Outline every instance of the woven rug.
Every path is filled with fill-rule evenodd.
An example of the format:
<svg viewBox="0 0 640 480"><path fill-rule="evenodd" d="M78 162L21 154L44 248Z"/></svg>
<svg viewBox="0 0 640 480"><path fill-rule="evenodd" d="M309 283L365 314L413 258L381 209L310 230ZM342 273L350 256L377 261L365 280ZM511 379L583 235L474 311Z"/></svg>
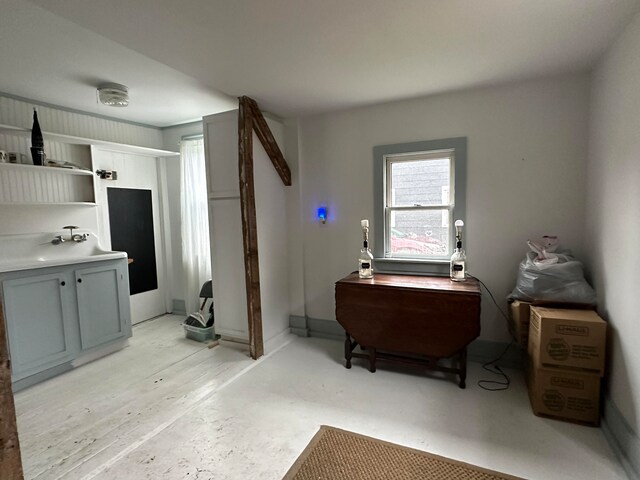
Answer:
<svg viewBox="0 0 640 480"><path fill-rule="evenodd" d="M453 480L469 479L476 480L523 480L516 477L507 475L443 457L328 426L322 426L282 480Z"/></svg>

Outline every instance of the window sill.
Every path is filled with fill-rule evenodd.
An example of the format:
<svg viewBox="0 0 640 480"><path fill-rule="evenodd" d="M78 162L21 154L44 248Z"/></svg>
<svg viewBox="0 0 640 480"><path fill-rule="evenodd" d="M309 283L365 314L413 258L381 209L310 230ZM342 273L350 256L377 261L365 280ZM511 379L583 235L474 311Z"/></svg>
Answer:
<svg viewBox="0 0 640 480"><path fill-rule="evenodd" d="M449 274L449 260L443 259L422 259L396 258L376 257L374 260L374 270L383 273L409 273L431 275L440 275L445 276Z"/></svg>

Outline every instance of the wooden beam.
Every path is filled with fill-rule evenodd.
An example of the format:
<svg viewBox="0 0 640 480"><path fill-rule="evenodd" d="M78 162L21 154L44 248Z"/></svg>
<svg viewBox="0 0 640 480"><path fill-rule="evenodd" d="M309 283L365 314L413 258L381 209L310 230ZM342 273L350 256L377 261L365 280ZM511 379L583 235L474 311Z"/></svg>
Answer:
<svg viewBox="0 0 640 480"><path fill-rule="evenodd" d="M254 130L277 172L282 180L285 186L291 186L291 173L288 165L265 119L256 102L249 97L245 96L241 99L248 104L251 110Z"/></svg>
<svg viewBox="0 0 640 480"><path fill-rule="evenodd" d="M252 358L256 359L264 354L261 307L257 228L253 166L253 117L248 97L240 97L239 102L238 126L239 178L243 239L248 320L250 352Z"/></svg>
<svg viewBox="0 0 640 480"><path fill-rule="evenodd" d="M3 307L1 295L0 296L0 478L10 480L21 480L24 478L21 460L20 448L17 430L14 400L12 388L11 371L9 355L7 349L7 341Z"/></svg>
<svg viewBox="0 0 640 480"><path fill-rule="evenodd" d="M262 325L258 247L257 225L253 168L253 132L255 132L285 186L291 186L291 172L281 151L265 119L256 102L248 96L241 96L239 100L238 125L239 179L242 222L248 321L250 352L252 358L256 359L264 354L263 333Z"/></svg>

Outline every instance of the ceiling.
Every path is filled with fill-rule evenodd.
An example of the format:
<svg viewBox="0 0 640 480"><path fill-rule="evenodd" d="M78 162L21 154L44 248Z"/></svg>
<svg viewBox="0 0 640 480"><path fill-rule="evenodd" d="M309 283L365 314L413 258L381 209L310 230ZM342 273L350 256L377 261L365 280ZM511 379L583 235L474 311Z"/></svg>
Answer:
<svg viewBox="0 0 640 480"><path fill-rule="evenodd" d="M174 125L234 107L237 96L248 95L256 99L264 109L286 118L479 86L590 69L639 8L639 0L182 0L58 0L0 0L0 92L157 126ZM130 87L131 103L125 110L96 105L95 88L102 81L122 83Z"/></svg>

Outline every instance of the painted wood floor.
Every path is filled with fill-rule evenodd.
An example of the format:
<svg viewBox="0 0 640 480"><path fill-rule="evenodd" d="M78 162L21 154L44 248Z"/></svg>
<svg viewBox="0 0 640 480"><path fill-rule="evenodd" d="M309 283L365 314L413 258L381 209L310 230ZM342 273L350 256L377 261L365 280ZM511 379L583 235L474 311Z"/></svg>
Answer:
<svg viewBox="0 0 640 480"><path fill-rule="evenodd" d="M178 317L166 317L136 328L131 347L17 395L18 420L27 478L48 479L281 479L322 423L530 479L622 479L626 478L600 430L536 417L530 411L524 380L518 372L513 372L512 387L506 392L486 392L475 383L488 375L476 364L470 364L467 390L460 390L454 382L380 364L377 373L371 374L359 360L350 371L343 367L341 342L312 338L296 338L257 362L252 362L244 352L221 345L210 350L182 338Z"/></svg>
<svg viewBox="0 0 640 480"><path fill-rule="evenodd" d="M132 445L142 441L161 425L174 421L205 398L220 385L253 363L247 355L237 349L216 347L209 350L205 344L185 339L180 323L184 317L168 315L133 327L135 332L127 348L16 394L16 406L20 441L26 478L34 479L81 478L104 463L110 461Z"/></svg>

